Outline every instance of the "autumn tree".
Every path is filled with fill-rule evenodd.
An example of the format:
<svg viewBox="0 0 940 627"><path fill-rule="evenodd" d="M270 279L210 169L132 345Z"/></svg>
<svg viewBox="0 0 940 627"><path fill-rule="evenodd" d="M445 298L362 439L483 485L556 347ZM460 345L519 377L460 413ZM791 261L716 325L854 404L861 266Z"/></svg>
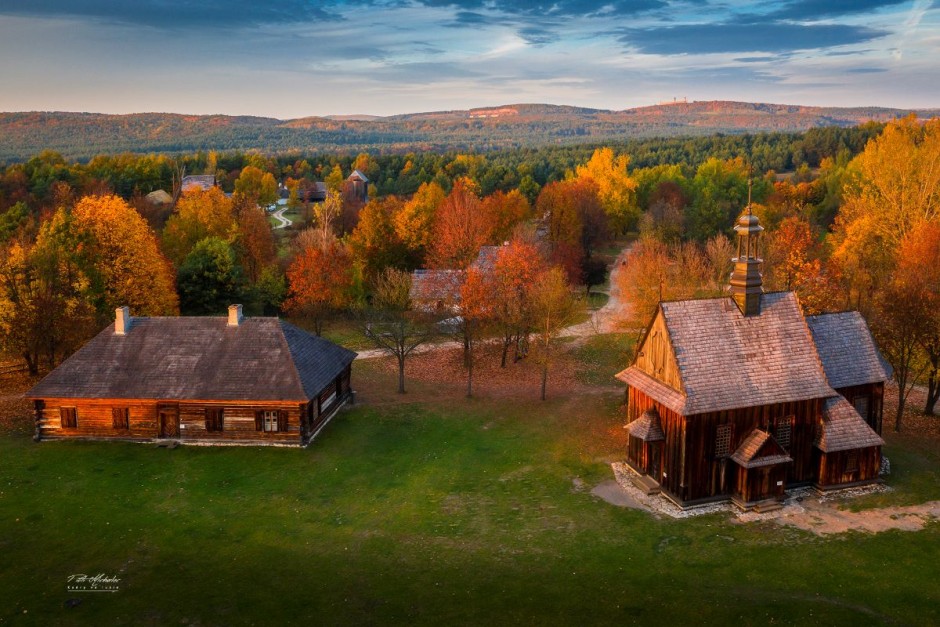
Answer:
<svg viewBox="0 0 940 627"><path fill-rule="evenodd" d="M594 182L597 196L607 216L611 230L617 233L624 233L637 227L640 212L637 200L637 181L630 176L628 169L631 158L627 155L619 155L615 157L612 148L597 148L588 162L576 168L576 175L580 180L588 179Z"/></svg>
<svg viewBox="0 0 940 627"><path fill-rule="evenodd" d="M321 336L324 322L333 314L348 306L350 302L350 290L352 286L352 258L345 246L335 240L320 246L308 246L292 261L287 271L289 294L284 306L290 314L308 318L313 322L316 335Z"/></svg>
<svg viewBox="0 0 940 627"><path fill-rule="evenodd" d="M433 338L433 326L418 312L412 310L410 297L411 279L410 273L393 268L387 268L376 278L371 306L367 311L362 328L363 335L379 349L394 357L398 365L398 393L405 394L405 360L420 346Z"/></svg>
<svg viewBox="0 0 940 627"><path fill-rule="evenodd" d="M156 238L144 219L123 200L115 196L90 196L81 199L71 212L71 225L77 238L85 242L84 259L94 266L87 272L92 281L89 294L101 318L110 320L116 307L127 305L137 315L177 315L178 301L171 268L159 250Z"/></svg>
<svg viewBox="0 0 940 627"><path fill-rule="evenodd" d="M455 338L464 345L464 364L467 371L467 386L466 397L472 397L473 374L474 364L474 350L487 324L491 322L493 318L495 302L493 296L492 281L483 271L477 268L470 268L467 272L466 277L460 291L460 315L455 322L454 329Z"/></svg>
<svg viewBox="0 0 940 627"><path fill-rule="evenodd" d="M421 265L431 244L434 220L437 209L443 202L446 196L444 190L435 182L421 184L415 193L394 216L394 222L395 234L405 247L408 253L411 264L416 267Z"/></svg>
<svg viewBox="0 0 940 627"><path fill-rule="evenodd" d="M591 179L576 179L567 181L552 183L544 187L536 204L537 213L547 217L548 225L548 236L551 246L551 260L564 269L571 283L579 284L583 281L584 261L590 258L594 248L607 238L607 230L603 210L598 200L596 185Z"/></svg>
<svg viewBox="0 0 940 627"><path fill-rule="evenodd" d="M245 283L242 268L239 266L235 252L228 242L218 237L209 237L198 242L182 263L178 272L178 285L180 293L180 307L183 313L201 315L223 313L230 304L240 302L244 293Z"/></svg>
<svg viewBox="0 0 940 627"><path fill-rule="evenodd" d="M529 217L531 210L528 200L517 190L513 190L507 193L497 191L482 199L482 211L492 223L493 233L492 237L496 241L505 241L509 239L515 227Z"/></svg>
<svg viewBox="0 0 940 627"><path fill-rule="evenodd" d="M193 189L182 194L176 206L176 211L167 222L162 235L163 247L166 254L175 265L179 266L195 245L200 241L208 237L214 237L231 240L237 231L237 227L232 202L218 187L207 190Z"/></svg>
<svg viewBox="0 0 940 627"><path fill-rule="evenodd" d="M923 413L935 416L936 404L940 395L940 379L937 374L940 369L940 224L927 222L913 231L902 241L895 278L895 282L907 289L903 296L907 302L903 305L908 321L918 329L918 342L925 362L927 378L927 394Z"/></svg>
<svg viewBox="0 0 940 627"><path fill-rule="evenodd" d="M385 267L401 267L405 265L406 253L403 245L398 238L394 226L394 216L401 209L403 202L393 195L382 198L369 201L361 212L359 224L348 239L349 245L356 262L361 265L366 276L370 278L378 275Z"/></svg>
<svg viewBox="0 0 940 627"><path fill-rule="evenodd" d="M532 313L531 294L535 279L545 264L544 256L536 244L515 237L507 246L503 246L498 250L492 272L490 297L493 301L492 312L493 321L500 333L502 340L501 367L505 367L509 350L514 347L516 361L524 356L532 323Z"/></svg>
<svg viewBox="0 0 940 627"><path fill-rule="evenodd" d="M679 241L685 234L685 210L689 201L683 190L677 183L668 180L660 183L651 191L649 198L649 210L640 218L640 231L642 235L650 235L666 243L673 243Z"/></svg>
<svg viewBox="0 0 940 627"><path fill-rule="evenodd" d="M725 161L712 157L700 165L692 182L694 193L694 199L687 213L687 232L690 237L702 242L718 233L727 231L731 226L737 214L748 201L748 167L741 158ZM759 184L754 187L754 200L760 200L765 187Z"/></svg>
<svg viewBox="0 0 940 627"><path fill-rule="evenodd" d="M536 278L531 291L531 299L533 330L537 339L537 360L542 367L541 386L541 400L545 400L549 368L555 357L557 340L561 332L573 319L577 310L577 306L569 288L564 271L556 266L544 271Z"/></svg>
<svg viewBox="0 0 940 627"><path fill-rule="evenodd" d="M810 224L800 217L788 217L781 222L777 230L768 235L764 252L765 284L770 289L798 292L804 313L811 315L821 313L831 308L831 298L837 287L830 281L823 268L821 245Z"/></svg>
<svg viewBox="0 0 940 627"><path fill-rule="evenodd" d="M480 201L471 182L465 179L459 179L454 185L451 192L439 207L434 222L433 236L428 257L428 265L435 268L446 269L465 269L475 260L481 247L489 243L492 238L492 226L482 210Z"/></svg>
<svg viewBox="0 0 940 627"><path fill-rule="evenodd" d="M277 182L272 174L252 165L249 165L242 169L240 174L234 185L235 195L246 199L250 199L255 203L263 207L274 204L278 197L278 189Z"/></svg>
<svg viewBox="0 0 940 627"><path fill-rule="evenodd" d="M43 360L48 368L54 367L58 360L76 350L95 330L95 311L85 296L90 282L74 259L74 246L79 242L60 237L44 237L42 245L31 246L28 242L14 241L0 247L0 351L23 358L31 375L36 375Z"/></svg>
<svg viewBox="0 0 940 627"><path fill-rule="evenodd" d="M835 246L832 257L845 278L850 297L864 309L863 300L871 300L883 284L889 281L902 240L924 223L940 221L940 120L930 120L922 124L913 115L887 124L882 134L868 143L864 151L848 166L852 172L843 191L843 202L836 219L833 237Z"/></svg>
<svg viewBox="0 0 940 627"><path fill-rule="evenodd" d="M735 247L723 233L719 233L708 240L705 246L705 253L708 263L709 270L708 275L709 283L708 287L714 294L722 294L728 284L733 267L733 258L736 254Z"/></svg>
<svg viewBox="0 0 940 627"><path fill-rule="evenodd" d="M276 261L276 247L270 222L265 211L255 205L243 205L238 212L237 250L241 267L244 269L247 278L252 284L257 283L264 269Z"/></svg>
<svg viewBox="0 0 940 627"><path fill-rule="evenodd" d="M340 191L329 189L324 200L314 205L313 213L315 228L320 232L323 242L329 239L335 234L337 221L339 220L342 210L342 197Z"/></svg>

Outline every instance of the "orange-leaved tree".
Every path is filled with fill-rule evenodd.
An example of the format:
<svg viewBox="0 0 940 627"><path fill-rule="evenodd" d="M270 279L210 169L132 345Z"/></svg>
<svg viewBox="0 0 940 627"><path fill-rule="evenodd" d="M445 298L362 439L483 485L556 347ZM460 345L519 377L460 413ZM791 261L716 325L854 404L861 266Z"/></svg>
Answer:
<svg viewBox="0 0 940 627"><path fill-rule="evenodd" d="M162 235L163 248L167 256L178 267L197 243L208 237L216 237L229 241L233 239L237 230L232 201L218 188L214 187L209 190L196 189L185 192L179 199L174 213L167 222Z"/></svg>
<svg viewBox="0 0 940 627"><path fill-rule="evenodd" d="M465 178L456 181L452 190L437 210L434 222L433 236L428 258L428 265L435 268L446 269L465 269L476 259L481 247L489 243L492 237L492 225L481 209L481 203L474 189L474 184Z"/></svg>
<svg viewBox="0 0 940 627"><path fill-rule="evenodd" d="M288 298L285 302L285 309L293 315L307 317L312 321L316 335L321 335L324 323L333 314L349 305L353 280L352 258L346 247L335 240L328 242L321 246L308 246L298 254L288 268L287 275L289 286Z"/></svg>

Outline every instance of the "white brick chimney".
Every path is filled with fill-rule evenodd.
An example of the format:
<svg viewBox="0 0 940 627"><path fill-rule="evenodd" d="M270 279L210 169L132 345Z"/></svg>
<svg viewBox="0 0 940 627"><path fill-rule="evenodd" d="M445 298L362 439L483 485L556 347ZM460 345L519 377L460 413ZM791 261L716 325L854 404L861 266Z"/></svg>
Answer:
<svg viewBox="0 0 940 627"><path fill-rule="evenodd" d="M128 306L124 306L115 309L115 329L114 331L116 335L126 335L130 328L131 322L130 310Z"/></svg>
<svg viewBox="0 0 940 627"><path fill-rule="evenodd" d="M228 311L228 326L232 326L236 327L239 326L241 321L243 317L242 312L242 304L234 304L229 306Z"/></svg>

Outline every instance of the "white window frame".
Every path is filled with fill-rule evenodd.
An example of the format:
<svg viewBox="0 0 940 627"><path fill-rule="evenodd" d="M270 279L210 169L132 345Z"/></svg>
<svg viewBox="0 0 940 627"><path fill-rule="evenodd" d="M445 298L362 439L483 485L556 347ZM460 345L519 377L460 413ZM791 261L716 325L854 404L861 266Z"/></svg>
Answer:
<svg viewBox="0 0 940 627"><path fill-rule="evenodd" d="M263 411L262 422L262 430L265 432L275 432L279 431L278 427L279 423L279 411L275 410L271 411Z"/></svg>

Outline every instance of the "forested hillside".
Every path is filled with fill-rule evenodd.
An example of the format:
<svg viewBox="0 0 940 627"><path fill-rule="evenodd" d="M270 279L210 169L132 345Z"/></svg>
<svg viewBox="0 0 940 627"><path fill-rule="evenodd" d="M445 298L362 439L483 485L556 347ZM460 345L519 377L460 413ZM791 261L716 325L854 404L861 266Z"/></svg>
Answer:
<svg viewBox="0 0 940 627"><path fill-rule="evenodd" d="M146 113L129 115L45 112L0 113L0 162L21 161L44 150L53 150L68 158L85 160L99 154L134 153L182 153L203 150L262 150L269 153L307 152L390 153L460 150L486 151L496 149L583 144L607 144L639 138L711 135L715 133L796 132L823 126L851 127L870 121L884 122L906 115L910 111L875 107L831 108L714 101L670 104L615 111L560 106L524 104L482 109L421 113L379 118L360 116L312 117L283 121L271 118ZM923 119L940 115L940 109L916 112Z"/></svg>

